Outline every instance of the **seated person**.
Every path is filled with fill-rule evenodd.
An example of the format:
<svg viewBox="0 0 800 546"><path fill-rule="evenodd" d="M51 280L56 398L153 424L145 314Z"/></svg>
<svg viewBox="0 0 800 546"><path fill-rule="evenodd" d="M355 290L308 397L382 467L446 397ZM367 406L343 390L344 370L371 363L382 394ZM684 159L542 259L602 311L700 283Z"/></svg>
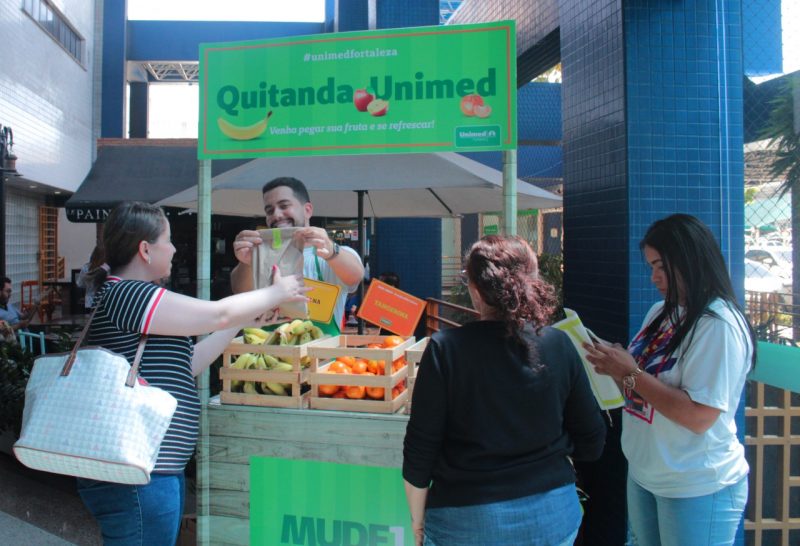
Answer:
<svg viewBox="0 0 800 546"><path fill-rule="evenodd" d="M21 312L10 302L10 298L12 291L12 281L7 277L2 277L2 289L0 292L0 320L7 322L14 332L18 330L27 328L40 303L37 302L25 312Z"/></svg>

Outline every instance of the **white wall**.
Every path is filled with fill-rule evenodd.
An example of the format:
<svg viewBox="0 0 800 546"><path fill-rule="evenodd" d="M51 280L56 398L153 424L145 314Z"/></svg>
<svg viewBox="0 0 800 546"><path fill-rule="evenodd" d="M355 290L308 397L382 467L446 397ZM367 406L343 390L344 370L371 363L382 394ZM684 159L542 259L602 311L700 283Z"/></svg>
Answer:
<svg viewBox="0 0 800 546"><path fill-rule="evenodd" d="M95 31L94 2L86 0L59 0L56 4L69 22L85 40L83 65L79 64L69 53L22 10L23 0L0 0L0 33L3 45L0 49L0 124L10 126L14 132L14 152L18 157L17 168L27 179L70 191L77 189L90 169L94 144L92 133L93 110L92 99L94 35Z"/></svg>
<svg viewBox="0 0 800 546"><path fill-rule="evenodd" d="M71 269L80 269L88 260L95 246L96 236L96 223L72 223L67 220L65 211L62 207L59 211L58 224L58 255L65 258L65 270L66 280L71 280Z"/></svg>

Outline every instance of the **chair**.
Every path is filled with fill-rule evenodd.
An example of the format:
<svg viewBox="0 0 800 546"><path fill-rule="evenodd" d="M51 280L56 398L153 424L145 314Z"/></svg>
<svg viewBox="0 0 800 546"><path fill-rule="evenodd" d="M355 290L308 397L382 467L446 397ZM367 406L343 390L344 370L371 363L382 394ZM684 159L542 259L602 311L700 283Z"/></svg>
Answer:
<svg viewBox="0 0 800 546"><path fill-rule="evenodd" d="M21 295L20 312L25 315L31 309L35 307L34 300L34 288L39 289L39 280L27 280L21 282Z"/></svg>
<svg viewBox="0 0 800 546"><path fill-rule="evenodd" d="M27 351L33 353L36 341L38 338L39 348L39 354L43 356L46 352L45 347L45 336L44 332L35 333L19 330L17 334L20 346Z"/></svg>

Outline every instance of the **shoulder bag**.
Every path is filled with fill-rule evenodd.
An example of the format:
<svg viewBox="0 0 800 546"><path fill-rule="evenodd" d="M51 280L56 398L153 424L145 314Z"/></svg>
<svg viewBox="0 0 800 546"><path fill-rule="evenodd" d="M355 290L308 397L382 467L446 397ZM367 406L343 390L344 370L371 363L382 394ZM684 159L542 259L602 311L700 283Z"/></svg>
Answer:
<svg viewBox="0 0 800 546"><path fill-rule="evenodd" d="M155 465L161 443L177 406L177 400L166 391L148 384L137 375L147 336L142 336L132 366L123 356L99 347L79 348L83 342L95 313L95 309L70 353L40 355L36 360L26 387L21 436L13 447L14 454L26 466L38 470L109 482L129 484L146 484Z"/></svg>

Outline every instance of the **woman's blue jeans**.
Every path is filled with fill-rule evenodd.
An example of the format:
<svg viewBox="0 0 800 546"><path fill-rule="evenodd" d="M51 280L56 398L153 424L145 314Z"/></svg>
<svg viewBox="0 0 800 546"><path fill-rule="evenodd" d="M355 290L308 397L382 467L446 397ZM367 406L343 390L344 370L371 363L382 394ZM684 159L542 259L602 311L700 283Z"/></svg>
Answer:
<svg viewBox="0 0 800 546"><path fill-rule="evenodd" d="M98 522L102 533L104 546L175 546L183 511L184 497L184 474L151 474L151 482L145 485L125 485L78 478L78 491L84 503Z"/></svg>
<svg viewBox="0 0 800 546"><path fill-rule="evenodd" d="M569 484L546 492L508 501L473 506L432 508L425 512L424 545L429 546L506 546L510 545L553 546L571 546L577 534L582 515L575 485Z"/></svg>
<svg viewBox="0 0 800 546"><path fill-rule="evenodd" d="M698 497L684 498L668 498L655 495L638 485L629 476L627 488L628 512L635 545L641 546L723 546L733 544L748 497L748 488L747 477L713 494Z"/></svg>

